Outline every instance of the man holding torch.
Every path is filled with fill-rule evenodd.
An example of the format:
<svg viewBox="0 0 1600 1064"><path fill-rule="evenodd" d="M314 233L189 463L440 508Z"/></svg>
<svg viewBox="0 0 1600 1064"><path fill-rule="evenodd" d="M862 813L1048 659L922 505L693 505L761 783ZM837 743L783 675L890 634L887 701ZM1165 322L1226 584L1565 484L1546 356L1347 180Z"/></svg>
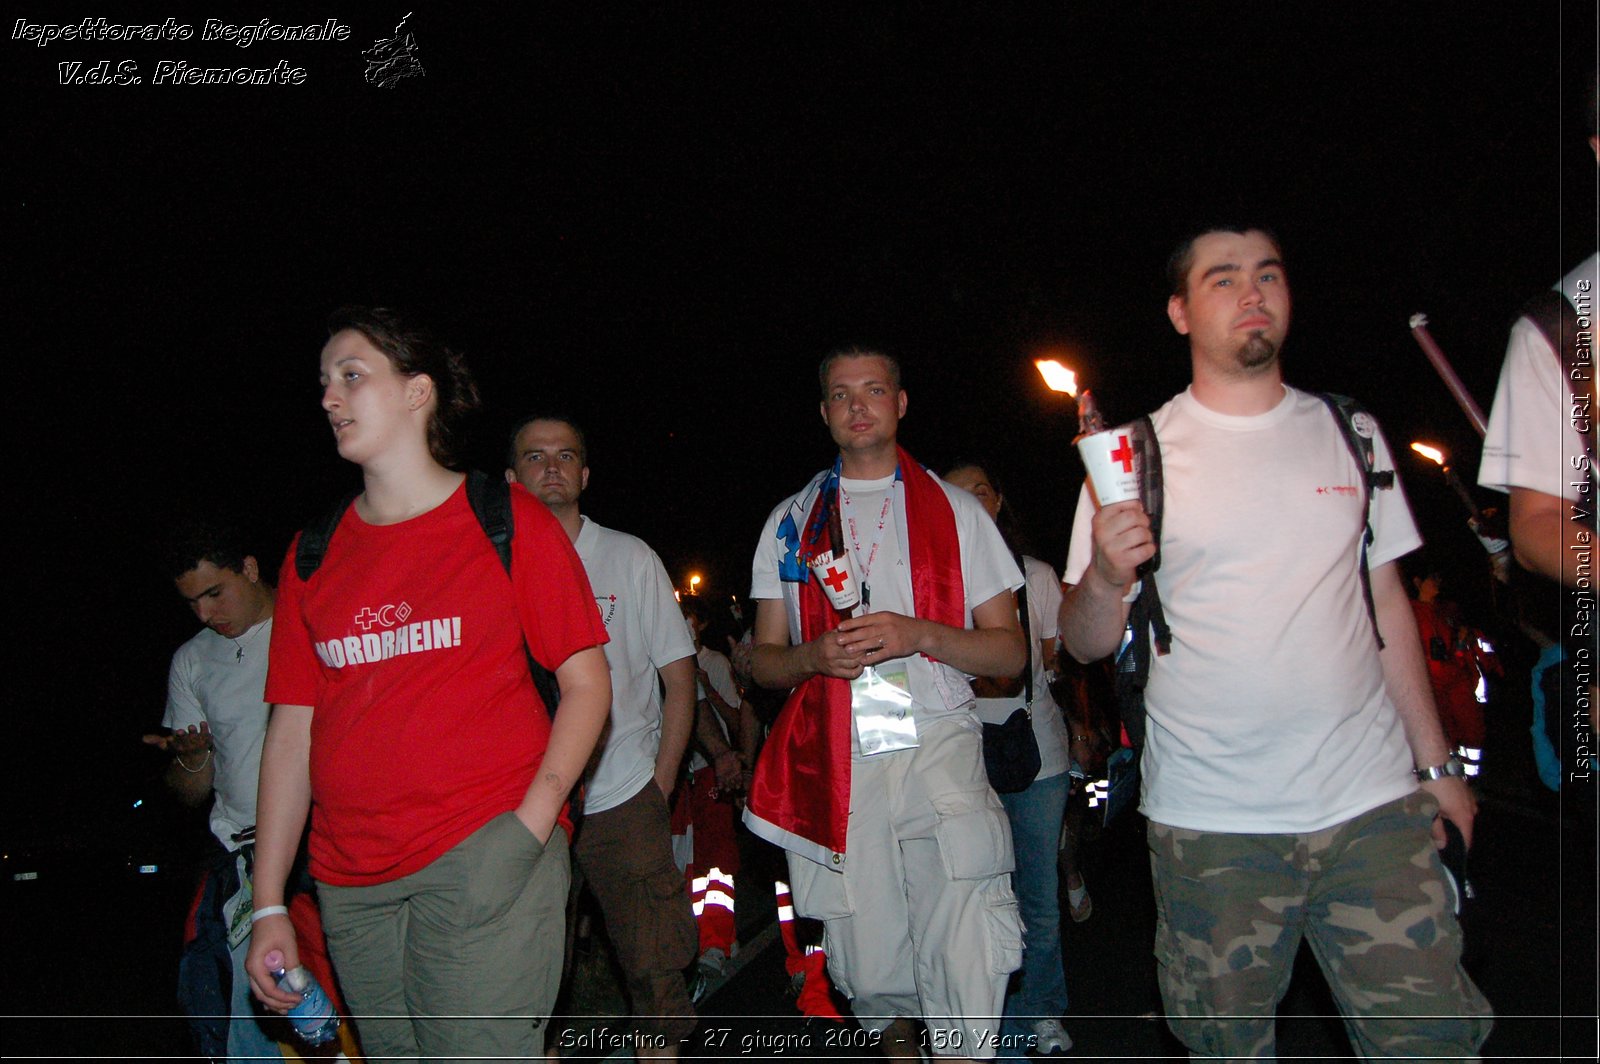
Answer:
<svg viewBox="0 0 1600 1064"><path fill-rule="evenodd" d="M1471 1056L1489 1034L1489 1006L1459 965L1462 941L1434 847L1445 847L1447 820L1470 846L1475 804L1439 726L1413 616L1395 561L1421 543L1400 490L1375 490L1322 398L1285 386L1279 354L1290 322L1290 295L1277 238L1259 227L1219 227L1185 240L1169 261L1169 320L1189 341L1193 384L1152 416L1164 473L1160 596L1170 630L1170 650L1150 662L1142 808L1147 817L1158 910L1156 953L1169 1026L1197 1055L1272 1056L1275 1009L1287 986L1298 944L1309 935L1360 1055ZM1094 508L1086 488L1074 526L1060 630L1067 650L1084 663L1118 652L1138 585L1138 567L1157 553L1148 517L1137 499ZM1372 470L1393 468L1389 450L1370 415L1358 413L1350 429L1372 445ZM1369 527L1370 612L1362 588L1361 546Z"/></svg>
<svg viewBox="0 0 1600 1064"><path fill-rule="evenodd" d="M1593 348L1596 288L1600 285L1600 253L1591 256L1531 303L1513 326L1485 438L1478 483L1510 495L1509 519L1513 553L1522 567L1560 584L1571 597L1560 623L1567 649L1553 652L1568 668L1544 672L1562 709L1548 708L1549 715L1561 717L1565 739L1557 742L1564 784L1594 789L1596 776L1592 766L1597 745L1593 732L1595 601L1594 569L1596 493L1595 416L1596 381ZM1600 164L1600 89L1591 75L1587 99L1588 141Z"/></svg>
<svg viewBox="0 0 1600 1064"><path fill-rule="evenodd" d="M897 362L879 352L851 348L830 354L820 365L821 415L840 451L832 465L772 512L754 558L752 598L758 601L752 662L755 681L770 688L793 688L759 759L744 819L755 833L787 850L794 909L824 922L828 971L866 1029L894 1056L918 1057L909 1022L920 1017L927 1025L925 1049L939 1057L990 1058L1002 1048L997 1037L1007 976L1021 963L1021 924L1010 880L1014 857L1005 812L986 779L974 697L966 675L1001 676L1020 671L1026 654L1013 593L1023 579L996 527L972 496L939 480L897 446L897 430L908 405Z"/></svg>

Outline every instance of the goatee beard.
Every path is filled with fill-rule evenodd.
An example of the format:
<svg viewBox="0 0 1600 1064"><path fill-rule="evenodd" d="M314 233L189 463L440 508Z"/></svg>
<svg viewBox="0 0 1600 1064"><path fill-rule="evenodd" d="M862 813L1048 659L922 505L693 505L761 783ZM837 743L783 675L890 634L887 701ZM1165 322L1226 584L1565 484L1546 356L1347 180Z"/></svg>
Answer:
<svg viewBox="0 0 1600 1064"><path fill-rule="evenodd" d="M1236 359L1240 368L1247 371L1258 371L1273 365L1278 355L1278 346L1262 332L1254 332L1236 351Z"/></svg>

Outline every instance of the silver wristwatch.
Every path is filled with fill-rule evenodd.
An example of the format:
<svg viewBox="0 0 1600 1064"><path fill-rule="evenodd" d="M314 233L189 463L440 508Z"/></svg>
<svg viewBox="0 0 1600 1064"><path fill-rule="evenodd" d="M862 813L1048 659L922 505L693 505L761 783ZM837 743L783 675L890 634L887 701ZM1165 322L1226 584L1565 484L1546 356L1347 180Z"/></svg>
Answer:
<svg viewBox="0 0 1600 1064"><path fill-rule="evenodd" d="M1442 764L1424 768L1415 769L1414 774L1421 783L1446 777L1465 777L1466 773L1464 764L1455 757L1450 757Z"/></svg>

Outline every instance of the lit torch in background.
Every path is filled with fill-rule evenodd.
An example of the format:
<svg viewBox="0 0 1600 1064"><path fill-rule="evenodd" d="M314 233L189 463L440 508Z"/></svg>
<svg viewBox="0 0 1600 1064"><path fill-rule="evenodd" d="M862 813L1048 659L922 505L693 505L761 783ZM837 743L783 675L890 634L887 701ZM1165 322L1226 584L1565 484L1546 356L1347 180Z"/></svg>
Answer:
<svg viewBox="0 0 1600 1064"><path fill-rule="evenodd" d="M1498 527L1497 514L1493 511L1488 515L1481 511L1463 483L1448 463L1446 454L1441 448L1421 442L1413 442L1410 446L1413 451L1439 466L1448 485L1454 490L1469 512L1469 527L1490 555L1496 577L1504 582L1509 579L1510 570L1509 542Z"/></svg>
<svg viewBox="0 0 1600 1064"><path fill-rule="evenodd" d="M1091 391L1087 388L1079 390L1075 372L1056 359L1036 359L1035 364L1047 387L1054 392L1063 393L1076 399L1079 419L1079 434L1083 435L1104 430L1106 426Z"/></svg>

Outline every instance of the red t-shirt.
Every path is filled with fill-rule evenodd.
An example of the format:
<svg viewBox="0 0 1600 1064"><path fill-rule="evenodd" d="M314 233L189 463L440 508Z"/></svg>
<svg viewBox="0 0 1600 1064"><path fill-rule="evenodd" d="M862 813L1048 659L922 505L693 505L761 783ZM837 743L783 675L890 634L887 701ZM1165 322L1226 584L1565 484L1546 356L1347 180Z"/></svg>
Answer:
<svg viewBox="0 0 1600 1064"><path fill-rule="evenodd" d="M550 719L530 678L524 647L552 671L574 653L608 640L583 568L565 532L546 508L517 485L511 488L514 535L510 578L470 508L463 486L433 511L395 525L371 526L349 507L309 585L297 577L292 543L281 571L266 690L268 703L312 707L310 777L314 805L310 851L312 875L334 885L353 886L387 882L423 868L494 817L520 805L550 737Z"/></svg>

